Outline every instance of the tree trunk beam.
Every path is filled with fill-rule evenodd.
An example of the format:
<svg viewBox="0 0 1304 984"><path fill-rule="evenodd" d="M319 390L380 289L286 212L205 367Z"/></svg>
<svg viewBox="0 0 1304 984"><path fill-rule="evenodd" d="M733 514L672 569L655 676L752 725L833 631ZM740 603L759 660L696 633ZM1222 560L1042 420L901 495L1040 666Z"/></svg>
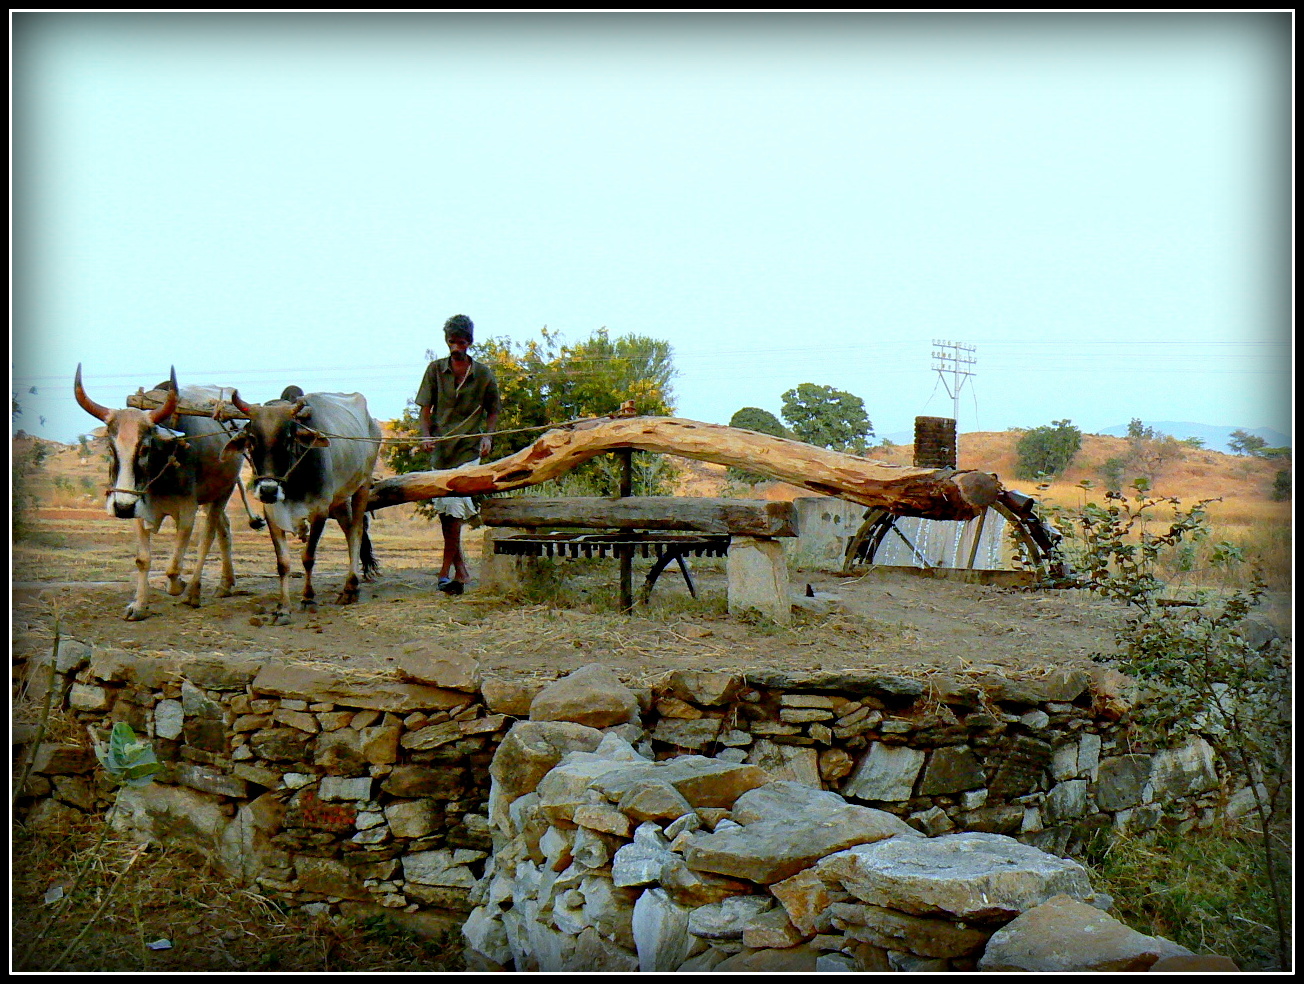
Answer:
<svg viewBox="0 0 1304 984"><path fill-rule="evenodd" d="M487 527L571 527L601 529L680 530L761 537L792 537L797 535L791 503L741 499L634 496L619 498L589 497L543 498L524 496L487 499L481 506L481 518Z"/></svg>
<svg viewBox="0 0 1304 984"><path fill-rule="evenodd" d="M752 431L684 419L643 416L585 422L568 429L549 431L528 447L497 461L451 470L415 472L384 479L373 484L368 508L372 510L449 495L470 496L510 490L556 478L595 456L621 448L667 453L739 468L823 494L866 505L883 507L898 515L951 520L971 519L994 501L1002 486L993 475L975 471L934 470L886 464Z"/></svg>

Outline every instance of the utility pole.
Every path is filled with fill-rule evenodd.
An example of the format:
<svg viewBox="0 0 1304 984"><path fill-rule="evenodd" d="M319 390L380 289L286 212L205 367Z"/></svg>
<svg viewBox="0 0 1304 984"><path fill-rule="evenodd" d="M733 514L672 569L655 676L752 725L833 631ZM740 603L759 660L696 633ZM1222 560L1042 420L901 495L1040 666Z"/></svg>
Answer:
<svg viewBox="0 0 1304 984"><path fill-rule="evenodd" d="M960 393L967 379L977 373L966 368L976 364L976 346L955 342L934 339L932 357L934 361L933 368L939 375L953 400L953 419L957 421L958 431L959 403ZM947 380L947 372L952 377Z"/></svg>

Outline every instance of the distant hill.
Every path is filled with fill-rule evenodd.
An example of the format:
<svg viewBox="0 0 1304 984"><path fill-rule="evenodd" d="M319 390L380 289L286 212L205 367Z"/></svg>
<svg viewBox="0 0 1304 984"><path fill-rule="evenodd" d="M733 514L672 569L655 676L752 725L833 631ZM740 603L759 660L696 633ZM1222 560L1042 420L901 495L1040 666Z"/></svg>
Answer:
<svg viewBox="0 0 1304 984"><path fill-rule="evenodd" d="M1263 438L1269 447L1292 447L1292 437L1270 428L1244 428L1228 426L1219 426L1190 422L1162 421L1143 421L1144 425L1152 428L1159 433L1170 435L1180 440L1196 436L1204 441L1204 446L1212 450L1229 451L1228 443L1234 430L1243 430L1249 434ZM1126 437L1129 424L1120 424L1098 431L1101 435Z"/></svg>

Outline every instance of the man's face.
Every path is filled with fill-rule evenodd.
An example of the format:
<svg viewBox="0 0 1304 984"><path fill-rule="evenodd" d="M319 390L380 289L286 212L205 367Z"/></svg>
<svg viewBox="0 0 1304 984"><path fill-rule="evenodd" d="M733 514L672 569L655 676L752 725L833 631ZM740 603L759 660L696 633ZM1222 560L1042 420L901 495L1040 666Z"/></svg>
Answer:
<svg viewBox="0 0 1304 984"><path fill-rule="evenodd" d="M469 340L462 336L458 335L453 335L446 338L446 342L451 356L456 357L465 357L470 344Z"/></svg>

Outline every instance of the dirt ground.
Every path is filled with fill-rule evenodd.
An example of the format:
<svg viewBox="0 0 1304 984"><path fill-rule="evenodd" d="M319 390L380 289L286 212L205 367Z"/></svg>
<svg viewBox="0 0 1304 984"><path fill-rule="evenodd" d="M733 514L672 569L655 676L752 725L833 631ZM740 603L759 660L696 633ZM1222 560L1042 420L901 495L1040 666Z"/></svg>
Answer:
<svg viewBox="0 0 1304 984"><path fill-rule="evenodd" d="M134 536L132 526L91 511L51 510L39 514L39 536L14 546L12 639L15 656L48 647L57 614L65 636L139 651L234 655L277 652L290 659L391 672L406 653L463 654L478 658L486 677L553 677L593 661L608 665L628 681L650 682L671 669L872 669L905 675L993 673L1038 676L1052 669L1087 664L1092 653L1109 651L1126 612L1122 607L1081 591L1027 591L930 580L880 569L849 577L830 570L790 570L792 589L798 598L814 591L788 627L727 616L724 560L692 561L699 596L694 600L673 564L657 582L650 605L623 616L616 609L618 569L614 560L559 561L526 598L511 599L482 591L476 582L459 598L437 592L435 573L441 544L437 525L409 514L377 516L372 535L383 572L351 607L332 603L347 570L343 537L333 525L323 538L315 576L319 602L317 613L296 612L288 626L269 624L277 590L270 542L234 516L237 593L221 600L213 596L219 568L210 553L200 609L187 608L166 594L163 574L171 525L156 540L151 618L129 623L121 615L133 592ZM467 531L473 573L478 567L480 532ZM638 560L634 569L638 585L651 561Z"/></svg>

